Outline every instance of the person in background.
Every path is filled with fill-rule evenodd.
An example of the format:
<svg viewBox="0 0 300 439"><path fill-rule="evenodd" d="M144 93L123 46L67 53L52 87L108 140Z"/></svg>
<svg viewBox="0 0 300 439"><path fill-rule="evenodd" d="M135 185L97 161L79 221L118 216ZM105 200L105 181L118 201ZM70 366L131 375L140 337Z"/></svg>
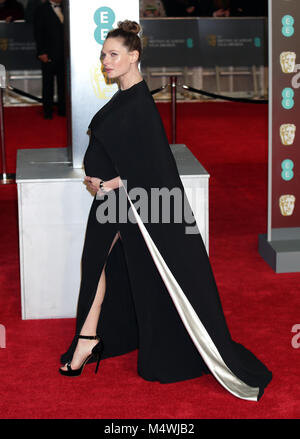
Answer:
<svg viewBox="0 0 300 439"><path fill-rule="evenodd" d="M166 15L169 17L180 17L197 16L197 7L198 1L196 0L163 0L163 3L166 11Z"/></svg>
<svg viewBox="0 0 300 439"><path fill-rule="evenodd" d="M212 17L210 16L219 17L226 17L230 16L230 0L163 0L166 11L167 17Z"/></svg>
<svg viewBox="0 0 300 439"><path fill-rule="evenodd" d="M58 114L64 117L66 112L65 105L65 78L64 55L64 19L62 7L62 0L49 0L37 7L34 16L34 33L37 46L37 54L38 58L41 62L42 74L43 105L44 113L44 118L48 119L52 119L53 111L54 83L55 77L57 81L58 109Z"/></svg>
<svg viewBox="0 0 300 439"><path fill-rule="evenodd" d="M158 0L140 0L140 17L161 17L166 16L166 13L162 1Z"/></svg>
<svg viewBox="0 0 300 439"><path fill-rule="evenodd" d="M214 9L214 4L213 0L198 0L194 3L196 3L196 6L195 15L199 17L211 17L213 13Z"/></svg>
<svg viewBox="0 0 300 439"><path fill-rule="evenodd" d="M268 0L251 0L253 1L245 0L199 0L195 2L196 4L196 16L230 17L241 16L247 17L260 16L268 16Z"/></svg>
<svg viewBox="0 0 300 439"><path fill-rule="evenodd" d="M25 6L25 21L28 22L33 22L34 18L34 15L37 8L41 3L44 3L48 0L28 0L26 5Z"/></svg>
<svg viewBox="0 0 300 439"><path fill-rule="evenodd" d="M268 14L268 1L266 0L255 0L251 1L243 0L232 0L230 1L230 5L231 15L234 16L267 16Z"/></svg>
<svg viewBox="0 0 300 439"><path fill-rule="evenodd" d="M214 8L212 15L214 17L229 17L231 14L231 10L230 8L231 4L230 0L213 0L213 10Z"/></svg>
<svg viewBox="0 0 300 439"><path fill-rule="evenodd" d="M24 18L24 9L23 5L15 0L0 0L0 21L6 21L7 23L12 22L16 20L23 20Z"/></svg>

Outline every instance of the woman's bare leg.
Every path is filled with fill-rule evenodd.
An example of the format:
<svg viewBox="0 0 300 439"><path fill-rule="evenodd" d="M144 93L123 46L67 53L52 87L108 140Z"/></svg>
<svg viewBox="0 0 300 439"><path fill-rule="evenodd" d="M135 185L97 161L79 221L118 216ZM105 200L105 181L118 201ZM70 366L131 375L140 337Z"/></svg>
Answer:
<svg viewBox="0 0 300 439"><path fill-rule="evenodd" d="M80 335L84 335L93 336L97 335L97 329L101 308L105 293L106 289L106 280L105 271L106 263L105 263L100 277L95 297L93 303L83 326L80 332ZM72 369L76 369L80 368L83 362L91 352L93 348L98 342L97 340L79 339L72 359L71 366ZM108 254L110 253L113 247L120 235L118 231L112 243ZM67 370L66 365L61 368L63 370Z"/></svg>

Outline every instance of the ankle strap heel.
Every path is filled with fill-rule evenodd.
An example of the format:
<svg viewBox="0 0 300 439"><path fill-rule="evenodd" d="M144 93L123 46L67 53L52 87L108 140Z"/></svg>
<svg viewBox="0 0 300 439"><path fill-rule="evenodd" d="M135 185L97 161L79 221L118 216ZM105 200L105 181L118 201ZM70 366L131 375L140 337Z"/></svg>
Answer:
<svg viewBox="0 0 300 439"><path fill-rule="evenodd" d="M81 339L97 340L101 339L100 338L97 334L96 336L91 336L79 335L78 338Z"/></svg>
<svg viewBox="0 0 300 439"><path fill-rule="evenodd" d="M86 358L78 369L75 369L75 370L71 368L71 361L70 361L66 364L67 368L67 370L62 370L60 367L59 371L62 375L67 376L80 376L86 364L92 357L96 357L96 366L95 373L97 373L102 354L104 348L102 338L96 335L97 336L90 336L78 335L77 337L80 339L97 340L98 342L93 348L90 354Z"/></svg>

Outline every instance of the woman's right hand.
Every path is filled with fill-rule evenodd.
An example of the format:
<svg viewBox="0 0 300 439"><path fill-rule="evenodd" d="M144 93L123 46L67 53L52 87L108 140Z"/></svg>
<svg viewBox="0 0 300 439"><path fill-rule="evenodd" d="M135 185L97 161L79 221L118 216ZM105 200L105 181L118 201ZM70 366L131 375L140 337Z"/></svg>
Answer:
<svg viewBox="0 0 300 439"><path fill-rule="evenodd" d="M92 192L97 192L99 189L99 187L101 179L97 178L98 177L93 177L85 176L84 180L88 187Z"/></svg>
<svg viewBox="0 0 300 439"><path fill-rule="evenodd" d="M122 181L120 177L119 176L114 178L110 180L105 181L103 185L103 190L100 189L100 183L102 180L96 177L94 177L86 176L84 180L90 190L100 196L105 194L110 191L118 188L122 186Z"/></svg>

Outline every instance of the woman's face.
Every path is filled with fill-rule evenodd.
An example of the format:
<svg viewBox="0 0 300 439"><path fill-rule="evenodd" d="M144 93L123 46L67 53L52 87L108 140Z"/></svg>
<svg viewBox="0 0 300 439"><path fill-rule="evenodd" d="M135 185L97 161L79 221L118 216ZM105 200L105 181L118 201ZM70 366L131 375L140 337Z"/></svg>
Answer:
<svg viewBox="0 0 300 439"><path fill-rule="evenodd" d="M121 38L112 38L112 37L105 40L101 54L100 59L106 72L109 79L119 78L129 73L137 62L138 58L138 51L129 52L125 45L124 46Z"/></svg>

